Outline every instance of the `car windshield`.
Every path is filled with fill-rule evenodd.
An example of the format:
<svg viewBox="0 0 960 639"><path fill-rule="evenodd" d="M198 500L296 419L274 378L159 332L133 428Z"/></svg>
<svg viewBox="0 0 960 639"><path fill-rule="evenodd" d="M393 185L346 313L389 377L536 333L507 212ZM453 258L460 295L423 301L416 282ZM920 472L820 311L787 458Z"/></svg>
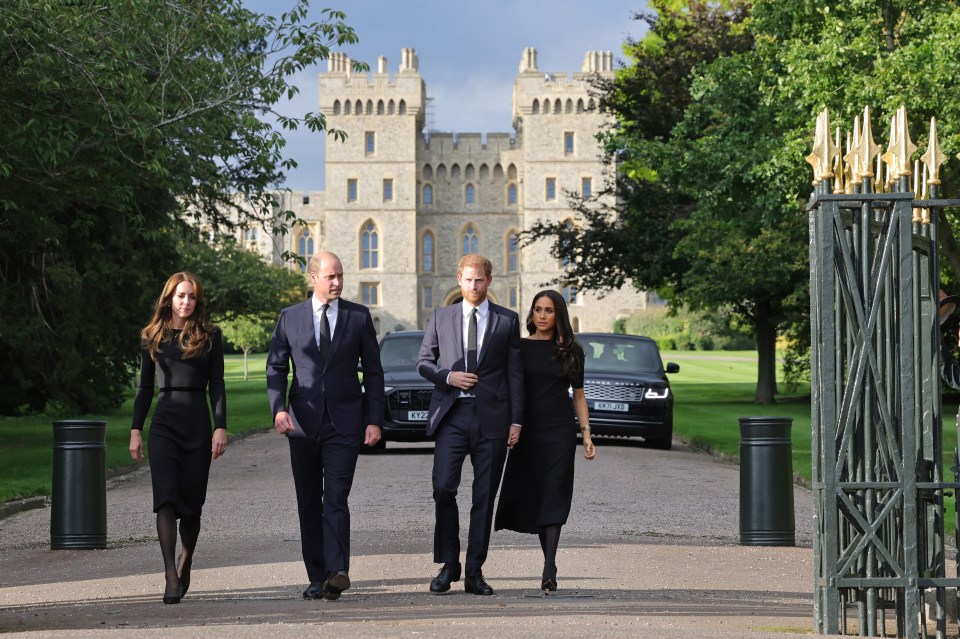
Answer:
<svg viewBox="0 0 960 639"><path fill-rule="evenodd" d="M609 338L591 337L577 338L585 350L585 373L659 373L663 370L658 348L654 342L645 340L633 340L620 338L613 336Z"/></svg>
<svg viewBox="0 0 960 639"><path fill-rule="evenodd" d="M408 336L404 335L393 336L383 340L380 353L381 363L385 372L410 371L415 370L423 335L417 334L412 334Z"/></svg>

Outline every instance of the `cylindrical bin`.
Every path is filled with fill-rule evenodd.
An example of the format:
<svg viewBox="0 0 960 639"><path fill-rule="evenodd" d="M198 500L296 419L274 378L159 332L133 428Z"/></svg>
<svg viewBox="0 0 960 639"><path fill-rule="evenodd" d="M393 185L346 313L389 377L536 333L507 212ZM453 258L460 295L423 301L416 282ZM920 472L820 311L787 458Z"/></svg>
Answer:
<svg viewBox="0 0 960 639"><path fill-rule="evenodd" d="M741 439L740 448L740 545L763 546L795 546L794 494L792 463L791 436L792 417L740 417L739 422Z"/></svg>
<svg viewBox="0 0 960 639"><path fill-rule="evenodd" d="M63 420L54 422L54 455L51 503L51 549L106 549L106 526L105 441L106 421L86 420Z"/></svg>

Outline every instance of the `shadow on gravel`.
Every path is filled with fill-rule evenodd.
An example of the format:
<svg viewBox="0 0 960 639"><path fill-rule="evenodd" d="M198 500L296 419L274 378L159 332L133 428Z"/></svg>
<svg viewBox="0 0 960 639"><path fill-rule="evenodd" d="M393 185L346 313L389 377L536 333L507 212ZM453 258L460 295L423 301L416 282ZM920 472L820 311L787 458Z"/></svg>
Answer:
<svg viewBox="0 0 960 639"><path fill-rule="evenodd" d="M210 590L190 593L178 606L163 605L157 597L118 597L87 601L78 599L0 608L0 631L173 627L181 626L280 623L320 623L370 621L443 621L451 617L466 618L541 616L597 616L770 617L810 619L814 611L810 593L781 593L723 590L656 590L562 589L546 597L534 589L498 589L493 597L479 597L455 590L443 595L431 595L418 580L415 590L397 592L398 580L366 585L362 582L335 602L302 600L299 588L286 587L223 591Z"/></svg>

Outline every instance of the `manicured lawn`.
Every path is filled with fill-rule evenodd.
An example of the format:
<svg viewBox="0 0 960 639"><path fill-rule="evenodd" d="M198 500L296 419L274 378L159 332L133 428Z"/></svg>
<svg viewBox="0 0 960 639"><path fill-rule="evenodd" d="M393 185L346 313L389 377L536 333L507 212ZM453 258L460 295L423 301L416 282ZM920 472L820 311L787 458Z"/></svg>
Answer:
<svg viewBox="0 0 960 639"><path fill-rule="evenodd" d="M108 414L55 416L45 415L34 415L26 417L0 417L0 502L36 495L49 495L51 490L53 453L53 422L57 419L95 419L107 421L106 442L106 459L108 468L133 463L128 451L130 426L135 388L130 388L128 398L120 408ZM271 423L266 391L264 367L265 355L250 357L248 381L243 380L242 356L226 356L226 368L228 431L232 434L269 427Z"/></svg>

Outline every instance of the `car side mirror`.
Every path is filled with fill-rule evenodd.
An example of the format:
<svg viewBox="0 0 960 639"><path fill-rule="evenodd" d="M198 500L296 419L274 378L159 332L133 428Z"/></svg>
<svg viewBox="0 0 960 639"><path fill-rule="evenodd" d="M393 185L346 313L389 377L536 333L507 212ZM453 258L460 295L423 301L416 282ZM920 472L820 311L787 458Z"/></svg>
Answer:
<svg viewBox="0 0 960 639"><path fill-rule="evenodd" d="M680 369L679 365L675 363L668 362L666 368L666 373L671 374L675 373L679 373Z"/></svg>

